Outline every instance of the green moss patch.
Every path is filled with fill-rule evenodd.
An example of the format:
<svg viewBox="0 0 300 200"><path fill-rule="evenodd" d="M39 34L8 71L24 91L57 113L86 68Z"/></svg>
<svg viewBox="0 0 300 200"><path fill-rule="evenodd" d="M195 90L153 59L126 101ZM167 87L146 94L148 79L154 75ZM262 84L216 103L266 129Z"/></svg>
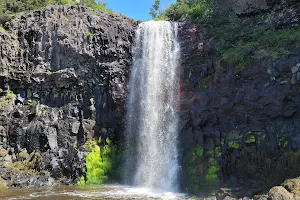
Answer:
<svg viewBox="0 0 300 200"><path fill-rule="evenodd" d="M108 181L112 173L117 161L119 158L117 153L117 149L115 145L113 145L109 139L106 139L105 144L103 147L98 144L102 141L101 140L97 142L98 141L92 140L88 140L84 146L86 149L92 151L87 155L86 160L86 169L85 171L84 169L85 177L81 177L80 182L79 180L78 185L93 184L101 184Z"/></svg>
<svg viewBox="0 0 300 200"><path fill-rule="evenodd" d="M223 46L222 53L222 57L228 61L235 66L238 70L242 70L246 67L250 65L256 60L267 58L277 59L282 55L291 54L287 49L290 45L292 45L297 41L299 41L300 35L300 27L282 30L275 30L270 27L255 27L243 34L243 36L232 36L236 40L229 41L221 35L217 36L217 39L221 40L222 46Z"/></svg>
<svg viewBox="0 0 300 200"><path fill-rule="evenodd" d="M238 141L229 141L228 143L228 147L233 149L237 149L240 148L240 145Z"/></svg>
<svg viewBox="0 0 300 200"><path fill-rule="evenodd" d="M248 135L246 138L245 143L248 144L255 143L256 141L255 136L253 135Z"/></svg>
<svg viewBox="0 0 300 200"><path fill-rule="evenodd" d="M27 110L28 109L36 108L36 107L38 103L35 101L30 101L32 102L28 102L27 106Z"/></svg>
<svg viewBox="0 0 300 200"><path fill-rule="evenodd" d="M11 102L15 97L16 95L10 90L8 90L6 95L4 97L0 98L0 105L7 104Z"/></svg>
<svg viewBox="0 0 300 200"><path fill-rule="evenodd" d="M200 145L196 145L192 150L189 156L188 169L188 173L190 181L190 185L188 186L191 191L195 193L199 188L200 184L199 182L201 177L203 173L203 158L204 150Z"/></svg>
<svg viewBox="0 0 300 200"><path fill-rule="evenodd" d="M218 175L219 169L219 165L217 161L215 160L211 163L213 164L209 167L205 176L205 180L208 185L213 186L218 186L219 182Z"/></svg>

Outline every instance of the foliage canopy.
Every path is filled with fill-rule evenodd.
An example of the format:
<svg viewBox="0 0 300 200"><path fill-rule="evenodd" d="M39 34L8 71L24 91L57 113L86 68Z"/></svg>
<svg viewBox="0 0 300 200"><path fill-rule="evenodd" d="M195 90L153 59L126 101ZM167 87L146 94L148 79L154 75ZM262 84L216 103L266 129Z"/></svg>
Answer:
<svg viewBox="0 0 300 200"><path fill-rule="evenodd" d="M48 5L80 5L92 8L92 9L104 12L108 12L111 13L112 11L106 8L106 4L102 3L97 3L96 0L81 0L79 4L76 0L0 0L0 24L4 25L5 23L6 22L10 20L18 13L31 10L35 10L40 9Z"/></svg>
<svg viewBox="0 0 300 200"><path fill-rule="evenodd" d="M277 59L279 57L284 54L289 54L288 47L298 42L300 46L300 28L294 28L278 30L274 24L267 22L267 16L263 13L252 16L238 16L228 13L222 13L218 11L217 6L214 5L212 0L180 0L173 4L159 15L169 20L174 20L187 19L196 24L203 25L209 28L216 48L221 54L222 58L230 62L237 70L241 70L250 65L256 60L267 58Z"/></svg>
<svg viewBox="0 0 300 200"><path fill-rule="evenodd" d="M150 8L150 10L149 14L154 18L158 17L159 13L160 4L160 0L155 0L155 1L154 5Z"/></svg>

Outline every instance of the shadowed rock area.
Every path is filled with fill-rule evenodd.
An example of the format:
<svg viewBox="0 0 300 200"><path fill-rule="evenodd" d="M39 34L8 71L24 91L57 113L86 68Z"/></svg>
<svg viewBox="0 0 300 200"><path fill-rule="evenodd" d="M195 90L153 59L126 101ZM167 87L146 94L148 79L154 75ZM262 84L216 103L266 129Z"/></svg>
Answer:
<svg viewBox="0 0 300 200"><path fill-rule="evenodd" d="M246 197L251 198L256 195L256 199L262 198L277 199L298 199L298 193L294 189L294 194L290 194L291 190L286 191L282 186L268 190L275 185L280 185L287 178L299 177L300 155L299 107L300 103L299 89L300 85L300 56L299 41L285 46L289 53L285 55L280 55L277 59L269 58L256 59L248 66L241 70L220 57L218 50L218 45L208 27L184 22L181 26L180 32L182 53L182 60L180 90L180 104L179 109L181 116L181 131L179 139L181 143L182 187L186 187L188 191L204 193L213 188L223 187L217 195L220 199L236 199ZM299 10L299 2L291 6L287 4L277 7L264 15L267 19L274 19L263 23L280 29L286 26L293 27L298 20L291 20L289 10ZM260 196L269 192L269 196ZM258 25L251 21L253 26ZM298 19L297 14L293 16Z"/></svg>

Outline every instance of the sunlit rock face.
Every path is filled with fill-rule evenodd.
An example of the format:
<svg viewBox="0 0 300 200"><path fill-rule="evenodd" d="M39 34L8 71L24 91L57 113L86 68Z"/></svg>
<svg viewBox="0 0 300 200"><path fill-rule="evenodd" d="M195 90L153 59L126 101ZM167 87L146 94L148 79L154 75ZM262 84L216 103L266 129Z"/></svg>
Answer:
<svg viewBox="0 0 300 200"><path fill-rule="evenodd" d="M136 22L122 15L101 13L81 6L51 6L39 11L34 11L18 16L11 22L5 25L8 31L0 33L0 76L1 98L0 106L1 112L0 125L1 129L0 142L9 149L13 149L12 154L17 154L26 148L29 152L38 151L42 154L45 166L51 173L53 177L60 178L64 177L75 181L77 177L81 175L85 162L85 156L76 148L88 138L99 137L109 137L117 142L123 129L124 108L123 104L128 72L132 59L131 50Z"/></svg>

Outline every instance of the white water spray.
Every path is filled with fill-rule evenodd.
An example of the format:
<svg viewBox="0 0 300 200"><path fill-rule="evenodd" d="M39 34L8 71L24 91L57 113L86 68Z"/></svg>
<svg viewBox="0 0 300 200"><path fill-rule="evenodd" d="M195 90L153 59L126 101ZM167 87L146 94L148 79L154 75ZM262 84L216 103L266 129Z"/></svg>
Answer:
<svg viewBox="0 0 300 200"><path fill-rule="evenodd" d="M127 101L126 132L128 149L125 171L125 180L129 183L137 186L168 191L176 191L178 186L178 170L179 172L177 142L178 106L177 99L178 93L178 66L180 49L177 39L177 24L164 21L148 21L140 24L137 30L136 35L133 66L130 78L129 89L129 95Z"/></svg>

